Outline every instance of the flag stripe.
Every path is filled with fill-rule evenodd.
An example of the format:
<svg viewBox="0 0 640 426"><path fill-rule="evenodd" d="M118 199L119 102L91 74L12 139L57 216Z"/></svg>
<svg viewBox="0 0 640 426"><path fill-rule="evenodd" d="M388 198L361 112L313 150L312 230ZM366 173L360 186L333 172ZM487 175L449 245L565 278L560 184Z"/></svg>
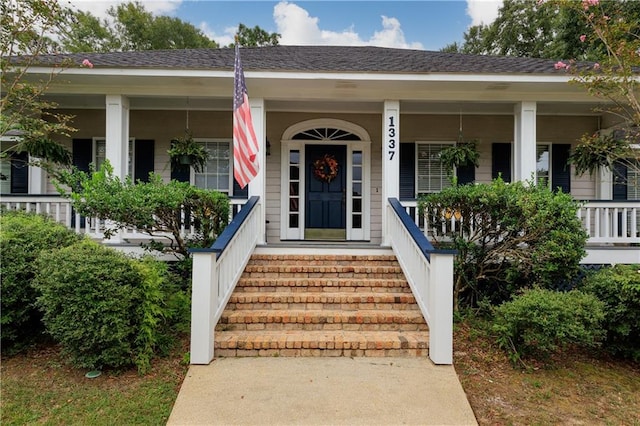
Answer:
<svg viewBox="0 0 640 426"><path fill-rule="evenodd" d="M233 127L234 178L242 189L256 176L259 170L258 157L259 148L253 125L249 101L240 57L239 46L236 42L235 51L234 94Z"/></svg>

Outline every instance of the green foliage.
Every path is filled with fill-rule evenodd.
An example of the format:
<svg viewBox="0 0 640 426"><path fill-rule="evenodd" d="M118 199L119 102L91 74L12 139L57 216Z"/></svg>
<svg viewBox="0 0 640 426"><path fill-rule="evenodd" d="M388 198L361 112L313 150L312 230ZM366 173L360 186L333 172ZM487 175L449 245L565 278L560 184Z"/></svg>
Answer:
<svg viewBox="0 0 640 426"><path fill-rule="evenodd" d="M601 325L604 318L604 305L595 296L575 291L565 293L542 289L530 289L495 308L495 318L492 330L496 333L498 345L509 353L510 360L515 363L523 358L528 357L544 360L548 359L550 355L574 345L589 347L597 347L605 335Z"/></svg>
<svg viewBox="0 0 640 426"><path fill-rule="evenodd" d="M454 186L421 198L418 204L421 212L429 212L426 218L428 227L439 232L433 236L437 245L450 245L458 251L455 262L454 304L472 306L484 298L495 304L507 300L519 289L532 286L536 284L549 287L556 282L570 279L578 273L580 261L585 254L586 233L577 217L578 204L567 194L551 192L546 186L537 186L520 182L507 184L499 178L488 184ZM450 225L452 217L457 218L455 226Z"/></svg>
<svg viewBox="0 0 640 426"><path fill-rule="evenodd" d="M73 365L84 368L119 368L135 364L142 375L150 370L152 357L158 353L167 353L177 329L181 331L188 325L189 299L188 294L173 283L166 264L148 257L138 260L129 258L121 253L88 240L71 246L43 253L37 263L37 274L35 285L40 292L38 304L43 313L43 320L47 331L61 346Z"/></svg>
<svg viewBox="0 0 640 426"><path fill-rule="evenodd" d="M580 290L594 295L605 304L605 312L604 327L607 333L605 348L614 354L640 361L640 265L618 265L614 267L601 270L587 278Z"/></svg>
<svg viewBox="0 0 640 426"><path fill-rule="evenodd" d="M187 131L183 137L176 138L171 140L171 147L167 152L170 158L172 170L177 170L181 168L192 166L197 173L203 172L209 158L209 153L203 145L195 142L191 133ZM189 162L182 163L184 158Z"/></svg>
<svg viewBox="0 0 640 426"><path fill-rule="evenodd" d="M107 238L119 229L132 227L155 238L161 238L169 243L168 248L157 244L151 246L175 253L182 257L188 257L188 245L205 246L211 245L228 222L229 210L229 201L226 195L218 192L198 189L184 182L172 181L168 183L163 182L160 176L152 173L149 178L149 182L134 182L128 177L123 181L114 176L109 162L105 161L100 171L88 174L77 170L60 174L59 190L63 195L71 198L74 208L83 215L111 221L112 226L104 231ZM183 228L189 230L192 225L195 229L196 235L187 240L183 233ZM73 188L74 192L69 195L61 184Z"/></svg>
<svg viewBox="0 0 640 426"><path fill-rule="evenodd" d="M28 152L44 161L56 164L71 164L71 155L67 149L53 140L54 135L67 136L75 130L70 124L72 116L55 112L56 104L43 98L51 83L58 73L72 64L63 61L47 75L40 79L27 78L28 69L37 64L38 55L56 52L56 43L52 41L63 34L69 12L55 0L24 0L22 1L4 1L0 3L0 86L2 90L0 101L0 135L5 135L10 132L19 137L9 143L3 143L3 149L0 153L0 161L6 161L10 152Z"/></svg>
<svg viewBox="0 0 640 426"><path fill-rule="evenodd" d="M217 43L209 38L200 30L191 24L174 17L164 16L154 16L151 12L147 11L141 2L128 2L111 7L107 12L110 19L100 19L88 12L77 11L72 13L73 20L69 30L61 39L61 44L65 52L77 53L88 52L134 51L168 49L211 48L218 47Z"/></svg>
<svg viewBox="0 0 640 426"><path fill-rule="evenodd" d="M456 144L442 149L440 153L440 159L445 168L450 172L456 167L474 165L472 166L479 167L479 153L477 149L477 141L469 141Z"/></svg>
<svg viewBox="0 0 640 426"><path fill-rule="evenodd" d="M75 245L42 254L38 260L37 275L35 283L41 294L37 302L43 313L43 321L49 334L60 344L64 352L76 367L93 369L105 367L123 367L133 364L132 356L136 334L136 304L140 299L139 276L128 258L122 254L87 240Z"/></svg>
<svg viewBox="0 0 640 426"><path fill-rule="evenodd" d="M73 244L79 240L79 236L65 227L43 216L22 212L2 212L0 219L0 248L3 259L0 265L1 282L0 286L1 326L1 343L3 353L12 353L20 351L40 338L44 329L41 322L41 315L35 304L39 292L31 285L35 275L35 262L42 253Z"/></svg>
<svg viewBox="0 0 640 426"><path fill-rule="evenodd" d="M574 166L578 176L588 172L592 176L598 169L604 167L614 171L614 164L617 160L622 159L631 158L633 153L629 143L625 138L619 138L613 133L609 135L602 135L598 134L592 135L584 135L581 139L580 143L572 150L570 161Z"/></svg>
<svg viewBox="0 0 640 426"><path fill-rule="evenodd" d="M281 35L277 33L269 33L258 26L252 28L248 27L241 23L240 22L237 32L238 42L241 47L275 46L279 44L279 39ZM235 47L235 43L231 43L228 47Z"/></svg>

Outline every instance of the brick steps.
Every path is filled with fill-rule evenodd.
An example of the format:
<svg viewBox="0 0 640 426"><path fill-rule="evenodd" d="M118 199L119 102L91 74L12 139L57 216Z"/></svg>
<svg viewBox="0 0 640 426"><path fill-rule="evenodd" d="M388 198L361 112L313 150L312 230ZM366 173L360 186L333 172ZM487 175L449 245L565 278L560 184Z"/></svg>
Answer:
<svg viewBox="0 0 640 426"><path fill-rule="evenodd" d="M224 311L219 322L222 328L226 324L230 325L241 324L249 325L259 324L264 327L254 329L264 329L267 324L275 324L276 329L285 329L284 325L291 324L291 329L302 329L301 325L309 324L318 325L318 329L342 329L346 325L352 325L352 330L365 330L361 326L391 324L401 326L410 325L405 330L415 329L416 326L424 323L424 319L418 310L393 311L389 310L362 310L354 311L332 310L247 310Z"/></svg>
<svg viewBox="0 0 640 426"><path fill-rule="evenodd" d="M426 356L428 351L427 338L428 332L392 332L342 331L328 333L321 331L312 331L301 333L290 331L279 332L273 331L265 331L259 334L248 332L228 332L218 332L216 337L215 350L217 356L361 356L379 357L384 356Z"/></svg>
<svg viewBox="0 0 640 426"><path fill-rule="evenodd" d="M388 293L360 292L356 293L334 292L300 292L273 292L269 293L261 292L237 292L232 295L226 308L233 310L276 309L280 310L287 309L293 310L298 309L325 309L332 310L339 309L348 311L359 310L384 309L389 310L414 310L418 308L412 293Z"/></svg>
<svg viewBox="0 0 640 426"><path fill-rule="evenodd" d="M429 331L398 263L393 255L252 255L216 327L214 354L219 356L428 356Z"/></svg>
<svg viewBox="0 0 640 426"><path fill-rule="evenodd" d="M236 292L252 292L261 291L272 292L277 291L332 292L374 292L378 293L383 292L395 292L412 293L405 279L391 278L349 278L339 277L331 278L323 277L309 278L299 277L295 278L287 277L273 277L267 278L261 277L257 278L242 277L239 281L236 287Z"/></svg>

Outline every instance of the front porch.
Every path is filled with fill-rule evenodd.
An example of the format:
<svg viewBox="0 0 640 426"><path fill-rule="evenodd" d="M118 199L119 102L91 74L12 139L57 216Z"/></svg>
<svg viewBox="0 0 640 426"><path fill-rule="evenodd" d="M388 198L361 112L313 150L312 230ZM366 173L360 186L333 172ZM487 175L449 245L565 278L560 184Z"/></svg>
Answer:
<svg viewBox="0 0 640 426"><path fill-rule="evenodd" d="M591 200L582 202L578 214L589 236L586 249L587 255L580 263L587 264L640 263L640 201L603 201ZM102 229L103 225L99 219L83 217L72 211L70 200L57 195L35 195L3 194L0 203L1 208L8 210L20 210L44 214L78 233L86 235L93 239L118 246L125 250L135 251L140 242L149 240L150 236L135 229L125 229L115 237L105 241ZM373 248L382 246L374 242L356 241L350 243L337 241L267 241L263 246L277 248L291 247L304 248L332 248L336 250L348 248ZM401 205L428 239L436 230L424 228L424 219L418 216L417 201L401 201ZM248 200L231 198L231 219L241 210ZM184 235L188 235L195 230L184 228ZM456 218L451 217L451 226L455 226Z"/></svg>

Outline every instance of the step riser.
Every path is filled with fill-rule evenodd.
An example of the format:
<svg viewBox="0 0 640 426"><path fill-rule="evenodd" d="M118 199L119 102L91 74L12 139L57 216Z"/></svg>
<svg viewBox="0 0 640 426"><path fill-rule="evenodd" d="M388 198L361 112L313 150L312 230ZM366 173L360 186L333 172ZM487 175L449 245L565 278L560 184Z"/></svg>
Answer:
<svg viewBox="0 0 640 426"><path fill-rule="evenodd" d="M235 323L230 324L219 324L216 328L217 331L258 331L262 330L273 331L428 331L428 326L425 324L413 323L395 324L397 323L381 324L372 324L328 323Z"/></svg>
<svg viewBox="0 0 640 426"><path fill-rule="evenodd" d="M381 350L371 349L366 350L360 349L262 349L242 350L236 349L215 349L216 357L379 357L428 357L428 349L385 349Z"/></svg>
<svg viewBox="0 0 640 426"><path fill-rule="evenodd" d="M256 310L274 309L279 310L302 310L306 309L311 310L341 310L346 311L369 310L375 310L373 309L400 311L411 310L418 310L417 304L401 303L397 304L385 303L349 303L345 304L323 303L228 303L226 309L231 310L245 310L249 311Z"/></svg>
<svg viewBox="0 0 640 426"><path fill-rule="evenodd" d="M298 287L292 286L258 286L244 285L242 286L237 286L235 292L241 293L253 292L276 293L316 292L321 293L333 293L337 292L348 293L404 293L410 294L411 292L410 288L406 287L379 287L375 286L371 287L348 287L326 286L318 286L306 287L302 286Z"/></svg>

